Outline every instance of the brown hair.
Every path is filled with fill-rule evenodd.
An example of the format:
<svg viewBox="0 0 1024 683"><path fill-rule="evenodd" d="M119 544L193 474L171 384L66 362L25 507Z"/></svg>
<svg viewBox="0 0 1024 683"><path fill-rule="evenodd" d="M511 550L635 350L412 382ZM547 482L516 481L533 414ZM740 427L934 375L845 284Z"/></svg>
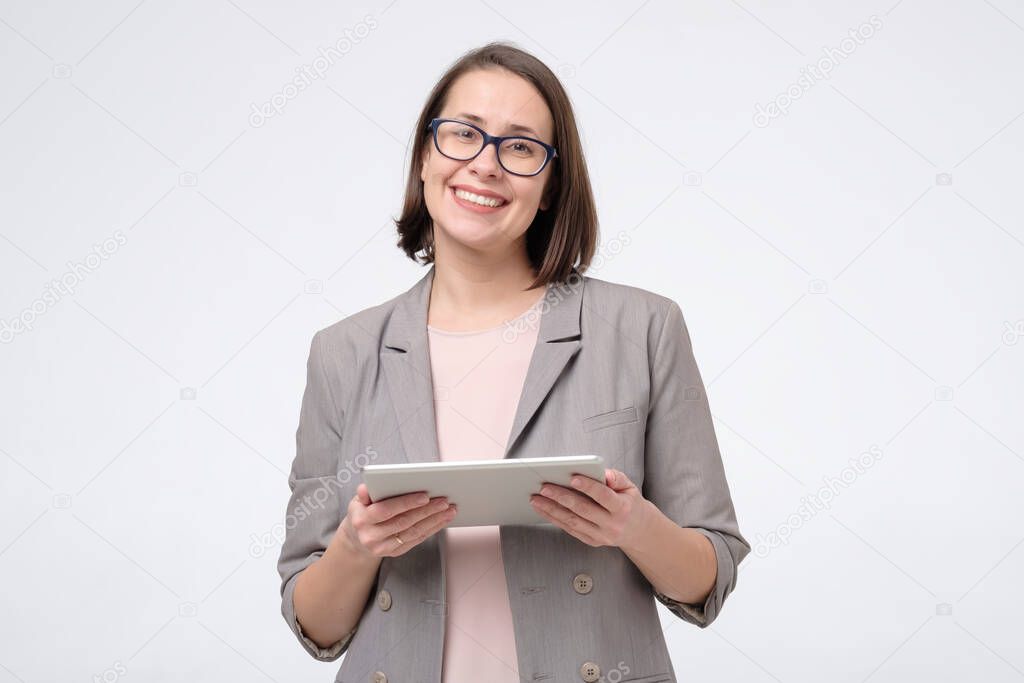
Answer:
<svg viewBox="0 0 1024 683"><path fill-rule="evenodd" d="M398 244L412 260L430 264L434 260L433 221L427 210L420 173L425 149L430 140L429 122L439 115L451 86L460 76L478 69L504 69L527 80L539 91L552 114L554 125L554 139L551 143L559 153L549 164L553 165L545 192L549 209L538 211L526 234L527 254L537 276L529 288L566 280L574 267L581 273L588 267L596 249L598 222L594 198L571 103L560 81L542 61L508 42L497 41L467 52L451 66L434 87L421 112L414 132L411 158L402 213L395 221L399 236Z"/></svg>

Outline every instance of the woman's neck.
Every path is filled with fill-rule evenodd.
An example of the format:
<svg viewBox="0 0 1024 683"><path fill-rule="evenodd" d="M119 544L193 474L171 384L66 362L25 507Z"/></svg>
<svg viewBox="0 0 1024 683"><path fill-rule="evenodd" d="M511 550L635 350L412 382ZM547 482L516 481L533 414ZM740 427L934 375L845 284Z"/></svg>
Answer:
<svg viewBox="0 0 1024 683"><path fill-rule="evenodd" d="M483 329L497 326L520 315L538 301L543 294L545 286L526 289L534 279L535 273L529 263L507 263L497 266L451 265L443 261L434 263L434 274L431 288L427 324L451 331Z"/></svg>

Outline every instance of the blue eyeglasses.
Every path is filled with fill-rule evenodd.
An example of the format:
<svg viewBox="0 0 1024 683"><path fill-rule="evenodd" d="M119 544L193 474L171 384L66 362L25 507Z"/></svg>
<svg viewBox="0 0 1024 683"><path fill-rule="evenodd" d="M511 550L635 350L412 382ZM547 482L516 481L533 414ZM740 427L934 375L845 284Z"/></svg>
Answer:
<svg viewBox="0 0 1024 683"><path fill-rule="evenodd" d="M534 138L522 136L492 136L476 125L456 119L434 118L427 126L427 130L432 130L435 147L443 155L454 160L465 161L475 158L490 144L495 144L498 162L504 170L514 175L527 177L539 174L551 160L558 156L554 147Z"/></svg>

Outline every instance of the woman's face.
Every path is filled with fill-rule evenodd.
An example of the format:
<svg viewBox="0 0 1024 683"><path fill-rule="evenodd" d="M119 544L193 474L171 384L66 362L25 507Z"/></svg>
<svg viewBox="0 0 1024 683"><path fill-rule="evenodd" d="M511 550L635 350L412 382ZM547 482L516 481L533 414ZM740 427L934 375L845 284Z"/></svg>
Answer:
<svg viewBox="0 0 1024 683"><path fill-rule="evenodd" d="M521 238L534 219L538 209L547 209L547 202L542 203L542 196L554 164L550 161L541 173L530 177L518 176L507 172L498 164L496 148L492 143L471 161L453 160L439 153L429 136L421 169L426 205L434 225L435 245L454 241L471 248L486 251L500 251ZM540 93L526 80L506 70L490 70L471 71L457 79L449 89L446 103L438 116L471 122L492 135L522 135L553 144L553 118ZM504 203L495 210L481 210L455 196L454 186L486 191L504 198ZM528 127L531 131L512 130L514 124ZM472 119L470 114L483 120Z"/></svg>

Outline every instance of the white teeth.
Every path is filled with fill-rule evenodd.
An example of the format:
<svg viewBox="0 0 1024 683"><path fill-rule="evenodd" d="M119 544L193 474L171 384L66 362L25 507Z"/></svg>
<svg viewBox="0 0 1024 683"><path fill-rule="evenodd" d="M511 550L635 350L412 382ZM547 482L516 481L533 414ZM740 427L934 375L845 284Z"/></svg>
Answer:
<svg viewBox="0 0 1024 683"><path fill-rule="evenodd" d="M500 206L505 202L503 200L485 197L480 196L461 189L455 189L455 194L461 199L475 203L483 206L494 207Z"/></svg>

